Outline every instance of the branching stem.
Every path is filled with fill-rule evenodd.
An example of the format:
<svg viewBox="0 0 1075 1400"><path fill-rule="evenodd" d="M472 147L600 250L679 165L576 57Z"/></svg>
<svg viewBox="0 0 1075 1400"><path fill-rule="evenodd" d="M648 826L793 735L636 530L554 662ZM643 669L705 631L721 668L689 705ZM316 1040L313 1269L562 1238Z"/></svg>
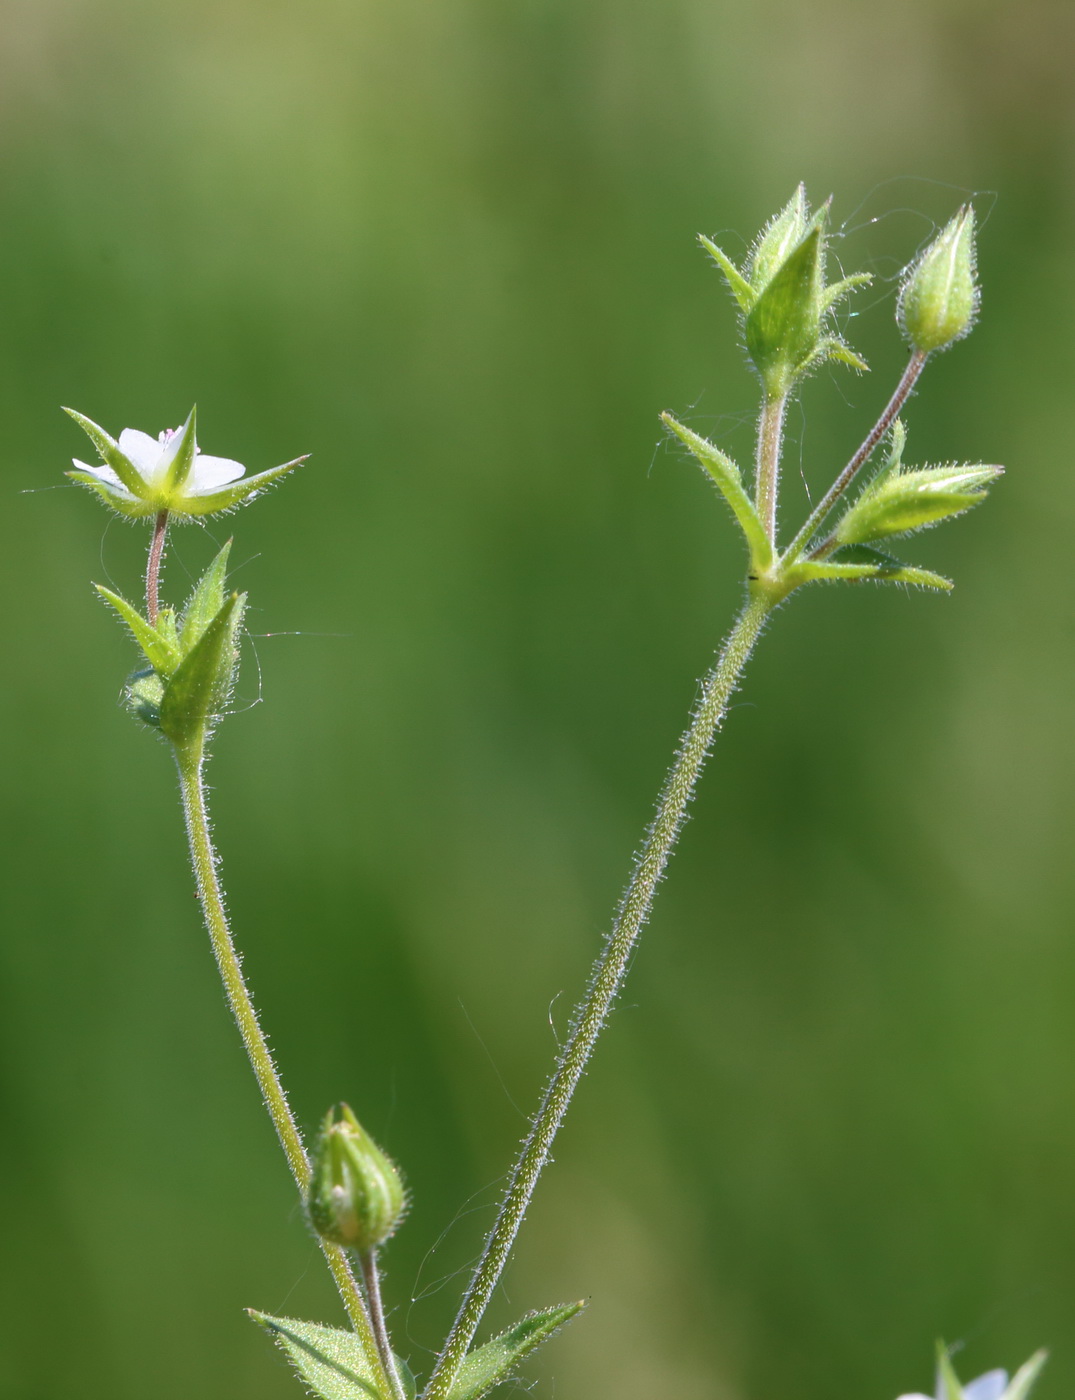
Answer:
<svg viewBox="0 0 1075 1400"><path fill-rule="evenodd" d="M310 1178L310 1168L303 1143L247 987L229 927L216 868L216 857L211 840L204 782L204 742L175 749L192 864L206 924L227 998L264 1100L300 1194L304 1195ZM322 1240L321 1246L354 1329L375 1376L383 1386L383 1394L388 1395L390 1385L370 1316L343 1249Z"/></svg>
<svg viewBox="0 0 1075 1400"><path fill-rule="evenodd" d="M700 771L734 690L773 604L759 591L751 595L703 685L701 695L659 799L655 818L647 833L605 947L596 962L587 992L576 1011L570 1036L517 1159L501 1207L452 1328L424 1394L424 1400L446 1400L508 1259L517 1233L570 1102L591 1055L599 1033L620 990L639 935L649 916L655 891L677 839Z"/></svg>
<svg viewBox="0 0 1075 1400"><path fill-rule="evenodd" d="M785 553L783 562L790 563L796 560L809 543L832 509L848 488L893 422L910 396L928 358L927 352L914 350L897 386L880 417L823 498L813 510Z"/></svg>

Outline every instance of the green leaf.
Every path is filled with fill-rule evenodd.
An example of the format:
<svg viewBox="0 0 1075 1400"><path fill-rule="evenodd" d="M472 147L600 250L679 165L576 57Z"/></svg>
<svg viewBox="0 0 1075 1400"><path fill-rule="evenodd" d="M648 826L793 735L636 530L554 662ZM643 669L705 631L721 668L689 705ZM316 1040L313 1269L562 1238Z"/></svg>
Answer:
<svg viewBox="0 0 1075 1400"><path fill-rule="evenodd" d="M302 1379L324 1400L384 1400L373 1379L374 1374L366 1359L357 1336L353 1333L317 1324L270 1316L253 1310L248 1310L249 1315L264 1328L285 1353Z"/></svg>
<svg viewBox="0 0 1075 1400"><path fill-rule="evenodd" d="M201 496L193 495L183 498L182 515L193 517L234 508L274 483L287 473L306 460L305 456L248 478L243 478L213 494Z"/></svg>
<svg viewBox="0 0 1075 1400"><path fill-rule="evenodd" d="M237 657L236 635L245 603L245 596L233 592L206 628L199 641L184 658L167 685L160 709L160 728L180 749L204 739L226 701L232 685Z"/></svg>
<svg viewBox="0 0 1075 1400"><path fill-rule="evenodd" d="M474 1350L465 1358L454 1384L448 1395L448 1400L478 1400L496 1385L506 1380L520 1362L582 1310L586 1303L580 1301L533 1314L488 1343Z"/></svg>
<svg viewBox="0 0 1075 1400"><path fill-rule="evenodd" d="M679 422L669 413L662 413L661 419L683 442L719 489L732 510L746 538L754 569L765 571L772 562L772 547L751 500L743 486L739 471L734 462L714 445Z"/></svg>
<svg viewBox="0 0 1075 1400"><path fill-rule="evenodd" d="M1044 1350L1039 1350L1023 1365L1013 1378L1006 1391L1003 1400L1025 1400L1039 1375L1048 1358L1048 1353Z"/></svg>
<svg viewBox="0 0 1075 1400"><path fill-rule="evenodd" d="M164 484L164 491L169 494L180 491L186 482L196 455L196 407L193 407L181 431L182 435L178 444L175 455L168 469Z"/></svg>
<svg viewBox="0 0 1075 1400"><path fill-rule="evenodd" d="M754 289L720 248L704 235L698 235L700 242L722 271L731 290L738 304L743 311L749 312L756 298Z"/></svg>
<svg viewBox="0 0 1075 1400"><path fill-rule="evenodd" d="M83 429L93 442L103 460L116 474L125 487L138 499L146 498L146 483L134 465L119 448L117 443L98 425L80 413L70 408L63 409ZM86 474L78 473L75 478L84 482Z"/></svg>
<svg viewBox="0 0 1075 1400"><path fill-rule="evenodd" d="M950 591L953 586L951 581L931 571L907 565L884 552L864 545L842 547L831 559L817 561L805 560L793 566L791 574L796 584L814 581L836 581L855 582L868 580L883 583L894 583Z"/></svg>
<svg viewBox="0 0 1075 1400"><path fill-rule="evenodd" d="M185 607L180 625L180 638L183 651L187 654L200 639L211 621L219 612L225 601L224 589L228 559L232 543L229 539L215 557L196 585Z"/></svg>
<svg viewBox="0 0 1075 1400"><path fill-rule="evenodd" d="M152 625L131 605L123 598L102 585L94 584L95 589L115 610L126 624L152 666L160 674L166 678L172 674L180 663L179 649L173 644L168 635Z"/></svg>

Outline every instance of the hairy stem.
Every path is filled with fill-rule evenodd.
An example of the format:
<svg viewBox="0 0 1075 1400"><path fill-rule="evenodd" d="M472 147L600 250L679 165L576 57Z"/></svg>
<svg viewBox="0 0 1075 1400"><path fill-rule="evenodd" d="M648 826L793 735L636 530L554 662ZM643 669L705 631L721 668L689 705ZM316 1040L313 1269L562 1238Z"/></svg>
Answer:
<svg viewBox="0 0 1075 1400"><path fill-rule="evenodd" d="M299 1191L304 1195L310 1178L310 1168L303 1143L247 987L228 924L211 838L205 793L203 742L175 749L192 863L206 925L227 998L264 1100ZM390 1386L367 1308L342 1247L319 1241L355 1332L386 1396Z"/></svg>
<svg viewBox="0 0 1075 1400"><path fill-rule="evenodd" d="M928 353L915 349L892 396L878 420L820 502L811 513L784 555L784 563L794 562L822 524L829 513L851 484L853 480L890 427L911 394L928 358Z"/></svg>
<svg viewBox="0 0 1075 1400"><path fill-rule="evenodd" d="M168 510L163 510L156 516L148 558L146 577L146 594L147 618L151 625L156 625L159 611L159 581L164 551L169 515Z"/></svg>
<svg viewBox="0 0 1075 1400"><path fill-rule="evenodd" d="M393 1400L406 1400L406 1395L388 1333L381 1294L377 1249L372 1249L359 1255L366 1301L382 1363L391 1384Z"/></svg>
<svg viewBox="0 0 1075 1400"><path fill-rule="evenodd" d="M763 401L759 422L756 467L756 503L759 515L770 542L775 548L781 448L787 394L771 397L767 394Z"/></svg>
<svg viewBox="0 0 1075 1400"><path fill-rule="evenodd" d="M425 1400L443 1400L450 1391L509 1257L516 1236L567 1109L626 974L633 949L649 915L657 886L678 837L693 790L730 698L773 604L759 592L752 594L704 682L700 698L661 793L654 821L650 826L603 951L597 959L585 997L576 1010L570 1036L514 1166L505 1197L450 1334L425 1391Z"/></svg>

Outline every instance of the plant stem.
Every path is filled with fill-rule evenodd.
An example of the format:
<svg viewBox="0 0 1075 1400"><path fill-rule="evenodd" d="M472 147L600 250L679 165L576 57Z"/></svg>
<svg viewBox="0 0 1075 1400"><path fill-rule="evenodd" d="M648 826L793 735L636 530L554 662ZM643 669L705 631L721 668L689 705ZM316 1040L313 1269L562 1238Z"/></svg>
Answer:
<svg viewBox="0 0 1075 1400"><path fill-rule="evenodd" d="M381 1294L377 1249L372 1249L359 1255L365 1292L365 1299L383 1366L391 1384L394 1400L407 1400L387 1329Z"/></svg>
<svg viewBox="0 0 1075 1400"><path fill-rule="evenodd" d="M705 681L700 698L661 793L653 823L649 829L603 950L595 964L587 992L576 1010L571 1033L513 1169L505 1197L452 1328L424 1394L424 1400L443 1400L451 1389L504 1268L557 1133L605 1021L623 983L633 949L650 913L655 891L677 839L694 787L739 677L760 634L773 603L760 591L753 591Z"/></svg>
<svg viewBox="0 0 1075 1400"><path fill-rule="evenodd" d="M146 577L146 592L147 618L151 625L156 625L159 609L159 579L163 557L169 514L167 510L163 510L156 516L148 559Z"/></svg>
<svg viewBox="0 0 1075 1400"><path fill-rule="evenodd" d="M771 398L767 393L763 401L759 422L756 467L756 503L759 515L770 542L775 547L781 447L787 395L783 394Z"/></svg>
<svg viewBox="0 0 1075 1400"><path fill-rule="evenodd" d="M790 563L796 560L869 457L908 399L927 361L928 353L916 350L912 355L890 400L878 420L820 502L811 513L786 552L782 562Z"/></svg>
<svg viewBox="0 0 1075 1400"><path fill-rule="evenodd" d="M211 840L204 782L204 740L175 750L191 858L204 917L229 1004L266 1105L300 1194L304 1196L310 1177L310 1168L303 1143L242 973L241 962L232 939L216 869L216 857ZM352 1324L384 1395L391 1389L367 1308L343 1249L323 1240L319 1241Z"/></svg>

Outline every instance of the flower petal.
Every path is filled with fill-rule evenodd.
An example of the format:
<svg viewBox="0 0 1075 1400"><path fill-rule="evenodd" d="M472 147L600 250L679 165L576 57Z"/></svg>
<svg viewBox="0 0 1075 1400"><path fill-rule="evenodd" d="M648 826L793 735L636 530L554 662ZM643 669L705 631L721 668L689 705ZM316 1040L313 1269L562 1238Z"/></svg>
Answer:
<svg viewBox="0 0 1075 1400"><path fill-rule="evenodd" d="M136 429L126 428L121 432L118 442L121 451L127 456L147 482L154 482L160 474L160 465L164 447L159 441Z"/></svg>
<svg viewBox="0 0 1075 1400"><path fill-rule="evenodd" d="M1006 1371L997 1369L986 1373L964 1386L964 1400L1001 1400L1007 1387L1008 1379Z"/></svg>
<svg viewBox="0 0 1075 1400"><path fill-rule="evenodd" d="M117 473L110 467L106 465L88 465L77 459L72 458L73 465L79 470L92 475L113 486L122 487L126 491Z"/></svg>
<svg viewBox="0 0 1075 1400"><path fill-rule="evenodd" d="M192 471L186 487L187 494L196 495L206 495L243 476L246 470L245 466L233 460L207 455L199 454L195 459Z"/></svg>

